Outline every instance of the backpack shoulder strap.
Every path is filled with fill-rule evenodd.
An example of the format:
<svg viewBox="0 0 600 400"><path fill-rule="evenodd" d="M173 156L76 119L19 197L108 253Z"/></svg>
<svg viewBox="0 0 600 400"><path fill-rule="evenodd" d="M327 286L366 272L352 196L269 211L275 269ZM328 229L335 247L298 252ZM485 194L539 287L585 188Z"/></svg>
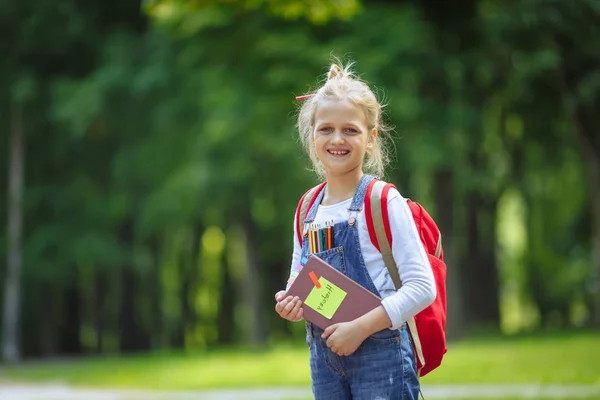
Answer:
<svg viewBox="0 0 600 400"><path fill-rule="evenodd" d="M367 188L365 196L365 217L370 239L373 244L381 253L385 264L397 290L402 286L402 284L392 252L392 238L389 220L388 209L388 196L390 188L396 188L393 184L388 183L378 180L372 180Z"/></svg>
<svg viewBox="0 0 600 400"><path fill-rule="evenodd" d="M304 221L310 209L317 197L320 192L323 188L327 182L322 182L322 183L308 190L301 198L298 204L296 212L296 230L297 238L299 242L300 246L302 246L303 229L301 229Z"/></svg>

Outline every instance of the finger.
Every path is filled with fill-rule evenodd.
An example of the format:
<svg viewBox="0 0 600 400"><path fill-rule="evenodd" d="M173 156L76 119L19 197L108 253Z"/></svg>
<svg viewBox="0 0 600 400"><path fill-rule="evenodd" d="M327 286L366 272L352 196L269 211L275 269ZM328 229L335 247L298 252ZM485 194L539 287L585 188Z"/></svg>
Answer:
<svg viewBox="0 0 600 400"><path fill-rule="evenodd" d="M284 301L282 302L276 303L275 308L277 312L281 314L284 308L287 303Z"/></svg>
<svg viewBox="0 0 600 400"><path fill-rule="evenodd" d="M296 304L299 300L300 299L296 296L289 302L287 304L285 308L289 314L294 308Z"/></svg>
<svg viewBox="0 0 600 400"><path fill-rule="evenodd" d="M303 317L303 309L301 308L295 313L293 312L288 315L288 319L291 321L295 322L300 321Z"/></svg>
<svg viewBox="0 0 600 400"><path fill-rule="evenodd" d="M301 308L302 305L302 301L298 299L297 299L294 304L294 306L292 312L294 313L298 313L298 312Z"/></svg>
<svg viewBox="0 0 600 400"><path fill-rule="evenodd" d="M283 307L280 306L280 304L277 304L275 307L276 312L281 316L283 316Z"/></svg>
<svg viewBox="0 0 600 400"><path fill-rule="evenodd" d="M302 309L301 307L302 303L299 299L298 301L296 301L293 309L291 310L290 315L293 320L295 320L299 319L298 316L300 313Z"/></svg>
<svg viewBox="0 0 600 400"><path fill-rule="evenodd" d="M328 338L337 328L338 327L337 323L326 328L322 335L322 338L324 339Z"/></svg>
<svg viewBox="0 0 600 400"><path fill-rule="evenodd" d="M282 311L282 316L284 316L284 318L292 320L291 319L291 313L295 305L297 300L296 299L298 298L289 298L292 300L289 300L285 306Z"/></svg>
<svg viewBox="0 0 600 400"><path fill-rule="evenodd" d="M289 296L289 297L283 300L276 304L276 309L279 314L281 314L284 310L286 306L289 302L291 300L291 296Z"/></svg>
<svg viewBox="0 0 600 400"><path fill-rule="evenodd" d="M300 308L299 313L298 311L297 319L294 321L298 321L302 319L303 317L303 308Z"/></svg>

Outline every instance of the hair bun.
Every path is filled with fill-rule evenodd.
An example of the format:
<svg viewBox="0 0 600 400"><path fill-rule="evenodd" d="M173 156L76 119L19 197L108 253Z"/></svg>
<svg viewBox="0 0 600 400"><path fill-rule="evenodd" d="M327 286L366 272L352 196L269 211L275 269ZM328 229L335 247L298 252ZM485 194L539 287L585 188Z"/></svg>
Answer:
<svg viewBox="0 0 600 400"><path fill-rule="evenodd" d="M344 77L345 76L345 72L344 71L340 66L336 64L332 64L329 71L328 76L327 75L328 80L336 79L340 79Z"/></svg>

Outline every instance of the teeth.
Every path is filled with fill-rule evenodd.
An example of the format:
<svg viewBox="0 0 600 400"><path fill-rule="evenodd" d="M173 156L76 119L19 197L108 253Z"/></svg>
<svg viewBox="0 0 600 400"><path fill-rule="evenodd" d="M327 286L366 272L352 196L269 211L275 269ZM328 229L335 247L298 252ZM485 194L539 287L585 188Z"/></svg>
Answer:
<svg viewBox="0 0 600 400"><path fill-rule="evenodd" d="M344 155L348 153L347 151L343 151L329 150L330 153L336 155Z"/></svg>

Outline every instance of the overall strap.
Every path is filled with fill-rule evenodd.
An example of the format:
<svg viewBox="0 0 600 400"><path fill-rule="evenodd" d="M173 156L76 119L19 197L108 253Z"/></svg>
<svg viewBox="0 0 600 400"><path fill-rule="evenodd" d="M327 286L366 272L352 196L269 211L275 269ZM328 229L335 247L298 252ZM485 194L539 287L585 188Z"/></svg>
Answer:
<svg viewBox="0 0 600 400"><path fill-rule="evenodd" d="M365 194L371 182L375 181L375 179L372 175L364 174L360 179L354 194L351 205L349 209L350 212L361 212L364 202Z"/></svg>

